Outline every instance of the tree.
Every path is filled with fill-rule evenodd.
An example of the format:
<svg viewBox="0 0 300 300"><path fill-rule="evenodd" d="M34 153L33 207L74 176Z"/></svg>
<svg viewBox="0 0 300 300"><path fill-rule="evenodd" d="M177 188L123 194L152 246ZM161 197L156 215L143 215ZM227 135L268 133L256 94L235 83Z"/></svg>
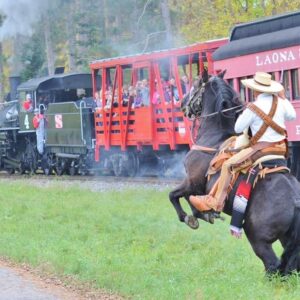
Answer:
<svg viewBox="0 0 300 300"><path fill-rule="evenodd" d="M3 92L3 83L4 79L3 68L4 59L3 58L3 53L2 42L0 39L0 101L2 102L4 90ZM0 13L0 28L2 25L4 20L4 16Z"/></svg>

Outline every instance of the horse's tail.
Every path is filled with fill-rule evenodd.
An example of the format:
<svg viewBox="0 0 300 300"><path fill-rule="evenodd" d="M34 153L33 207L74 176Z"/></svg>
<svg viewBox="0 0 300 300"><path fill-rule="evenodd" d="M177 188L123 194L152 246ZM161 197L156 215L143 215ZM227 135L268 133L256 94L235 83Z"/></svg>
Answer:
<svg viewBox="0 0 300 300"><path fill-rule="evenodd" d="M294 214L293 220L291 225L287 233L288 242L285 246L285 248L281 258L280 271L283 275L291 273L291 271L299 269L300 265L299 253L300 251L300 208L296 208Z"/></svg>

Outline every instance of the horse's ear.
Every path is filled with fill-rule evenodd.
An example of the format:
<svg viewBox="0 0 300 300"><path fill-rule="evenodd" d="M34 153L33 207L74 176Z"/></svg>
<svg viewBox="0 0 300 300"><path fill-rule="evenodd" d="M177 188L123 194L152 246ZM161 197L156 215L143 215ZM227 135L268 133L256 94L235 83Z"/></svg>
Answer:
<svg viewBox="0 0 300 300"><path fill-rule="evenodd" d="M222 79L223 79L225 74L227 70L226 69L221 72L219 73L218 74L217 76Z"/></svg>
<svg viewBox="0 0 300 300"><path fill-rule="evenodd" d="M208 82L209 78L209 76L207 68L204 68L203 72L202 73L202 79L204 83Z"/></svg>

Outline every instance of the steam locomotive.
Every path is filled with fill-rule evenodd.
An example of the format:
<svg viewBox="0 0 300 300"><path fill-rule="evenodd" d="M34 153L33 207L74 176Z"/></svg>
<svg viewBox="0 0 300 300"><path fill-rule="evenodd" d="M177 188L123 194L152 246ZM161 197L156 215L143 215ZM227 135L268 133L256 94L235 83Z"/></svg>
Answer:
<svg viewBox="0 0 300 300"><path fill-rule="evenodd" d="M0 168L10 173L17 171L22 174L26 172L32 173L42 170L48 175L55 171L59 176L66 172L73 175L77 173L86 174L91 167L93 159L94 137L94 122L92 110L92 83L90 74L57 74L52 76L34 79L20 84L20 77L10 77L10 93L9 100L2 104L0 108L0 149L1 153L0 162ZM38 151L38 138L34 124L35 115L41 115L45 122L44 134L42 151ZM84 92L84 99L80 99L83 95L78 95L79 90ZM30 99L30 106L23 105Z"/></svg>

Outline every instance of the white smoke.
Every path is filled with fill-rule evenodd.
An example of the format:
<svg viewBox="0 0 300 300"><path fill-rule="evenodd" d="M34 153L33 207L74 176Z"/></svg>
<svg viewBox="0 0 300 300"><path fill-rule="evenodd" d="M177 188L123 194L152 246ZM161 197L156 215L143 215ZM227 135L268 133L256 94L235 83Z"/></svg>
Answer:
<svg viewBox="0 0 300 300"><path fill-rule="evenodd" d="M0 12L5 15L5 19L3 24L0 28L0 40L3 40L5 38L14 37L19 34L27 36L31 35L33 31L32 28L33 24L39 20L41 16L41 12L47 7L48 1L34 0L0 0Z"/></svg>

